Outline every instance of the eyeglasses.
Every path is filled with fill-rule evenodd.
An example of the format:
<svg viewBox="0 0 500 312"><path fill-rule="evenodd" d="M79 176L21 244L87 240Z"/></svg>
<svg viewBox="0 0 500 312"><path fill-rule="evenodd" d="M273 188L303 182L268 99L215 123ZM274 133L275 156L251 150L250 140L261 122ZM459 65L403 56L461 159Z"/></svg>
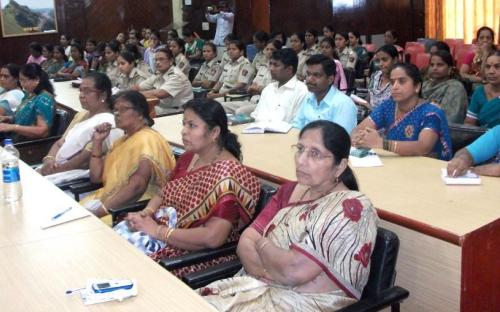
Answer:
<svg viewBox="0 0 500 312"><path fill-rule="evenodd" d="M80 87L79 92L82 94L86 96L90 94L91 93L96 93L100 92L100 91L96 89L86 88L81 89Z"/></svg>
<svg viewBox="0 0 500 312"><path fill-rule="evenodd" d="M126 106L122 107L113 109L113 113L116 114L118 113L121 114L129 110L134 110L134 107L129 106Z"/></svg>
<svg viewBox="0 0 500 312"><path fill-rule="evenodd" d="M306 149L303 145L299 144L296 144L291 146L292 150L295 152L295 156L298 157L305 153L308 158L314 161L319 161L325 158L333 158L333 155L326 155L322 153L318 150L313 148L311 149Z"/></svg>

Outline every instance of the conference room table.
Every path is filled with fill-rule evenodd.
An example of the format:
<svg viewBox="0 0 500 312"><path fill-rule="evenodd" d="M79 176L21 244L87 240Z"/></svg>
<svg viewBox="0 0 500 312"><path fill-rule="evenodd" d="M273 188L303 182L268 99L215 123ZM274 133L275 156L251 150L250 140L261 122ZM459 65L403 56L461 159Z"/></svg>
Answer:
<svg viewBox="0 0 500 312"><path fill-rule="evenodd" d="M85 210L79 204L29 167L21 162L20 169L23 192L22 200L12 204L0 201L0 311L185 311L214 311L216 310L181 281L139 251L93 215L42 230L40 226L56 213L70 207L75 210ZM84 306L78 293L66 295L67 290L85 287L88 279L137 279L138 295L120 302L116 301Z"/></svg>
<svg viewBox="0 0 500 312"><path fill-rule="evenodd" d="M402 305L402 311L500 311L500 194L500 178L481 177L482 184L474 186L447 186L441 179L441 168L446 168L446 162L426 157L401 157L391 153L379 151L383 166L367 168L353 168L362 192L368 195L376 208L381 219L380 225L397 233L401 243L397 267L396 284L410 290L410 296ZM295 169L291 145L297 142L298 132L295 128L286 134L267 133L263 134L241 134L244 125L229 127L237 134L242 147L243 163L263 180L278 184L295 179ZM182 114L156 118L153 128L160 132L173 146L182 148L181 128L182 124Z"/></svg>

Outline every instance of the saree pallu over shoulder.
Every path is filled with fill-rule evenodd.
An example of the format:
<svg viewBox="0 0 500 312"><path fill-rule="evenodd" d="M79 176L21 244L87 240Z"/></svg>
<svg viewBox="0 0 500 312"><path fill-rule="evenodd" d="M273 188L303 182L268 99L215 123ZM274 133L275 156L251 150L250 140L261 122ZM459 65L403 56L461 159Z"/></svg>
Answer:
<svg viewBox="0 0 500 312"><path fill-rule="evenodd" d="M376 236L378 218L372 204L364 194L352 191L332 192L318 200L280 210L264 231L265 235L278 246L285 249L289 248L300 252L320 266L332 282L345 292L349 297L359 299L368 279L370 268L369 263L371 254L373 250Z"/></svg>
<svg viewBox="0 0 500 312"><path fill-rule="evenodd" d="M129 179L137 170L141 160L148 160L152 170L150 179L146 190L139 200L149 199L157 193L160 187L166 183L168 173L172 170L175 164L175 160L170 147L163 137L156 131L148 127L145 127L129 137L122 137L115 142L105 160L103 176L103 187L90 196L86 197L82 202L84 203L92 199L98 199L103 202L110 197L117 193L122 187L128 183Z"/></svg>
<svg viewBox="0 0 500 312"><path fill-rule="evenodd" d="M262 309L269 311L335 311L358 300L369 277L371 255L375 242L377 229L378 217L372 204L362 193L351 191L332 192L320 199L300 204L293 204L280 210L266 227L264 233L275 245L286 250L293 249L315 262L338 289L329 292L317 293L302 293L295 291L294 287L276 284L274 282L264 281L248 275L243 270L235 277L215 282L198 290L205 299L221 311L255 311Z"/></svg>
<svg viewBox="0 0 500 312"><path fill-rule="evenodd" d="M429 156L434 156L442 160L449 160L452 156L451 138L449 133L448 122L444 112L437 104L426 102L417 105L403 116L395 120L396 103L392 98L385 101L370 114L370 117L377 127L388 140L405 141L417 141L421 131L425 129L431 129L438 135L438 139Z"/></svg>
<svg viewBox="0 0 500 312"><path fill-rule="evenodd" d="M162 190L162 206L172 206L176 208L179 216L178 223L178 227L182 228L186 228L203 223L213 215L215 207L222 197L227 196L233 196L240 208L239 215L241 222L248 223L252 217L254 213L260 190L260 184L256 177L247 169L237 161L228 160L224 160L190 172L183 176L168 182Z"/></svg>

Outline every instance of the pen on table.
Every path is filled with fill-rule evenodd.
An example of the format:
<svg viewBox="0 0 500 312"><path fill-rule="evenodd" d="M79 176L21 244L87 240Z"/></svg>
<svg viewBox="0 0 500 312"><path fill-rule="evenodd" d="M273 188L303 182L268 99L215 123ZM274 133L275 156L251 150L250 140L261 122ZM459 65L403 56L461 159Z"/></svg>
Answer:
<svg viewBox="0 0 500 312"><path fill-rule="evenodd" d="M51 220L55 220L57 219L72 209L72 207L68 207L68 208L58 213L51 218Z"/></svg>

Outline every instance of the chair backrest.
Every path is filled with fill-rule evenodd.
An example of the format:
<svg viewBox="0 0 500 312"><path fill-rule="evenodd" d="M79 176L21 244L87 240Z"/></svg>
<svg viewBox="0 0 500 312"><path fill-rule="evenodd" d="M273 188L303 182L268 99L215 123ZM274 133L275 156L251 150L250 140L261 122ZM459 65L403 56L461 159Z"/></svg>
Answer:
<svg viewBox="0 0 500 312"><path fill-rule="evenodd" d="M267 204L268 202L277 191L278 190L274 187L270 185L266 184L261 184L261 188L258 202L257 203L255 210L254 218L258 215Z"/></svg>
<svg viewBox="0 0 500 312"><path fill-rule="evenodd" d="M371 258L371 263L369 279L363 291L362 298L375 297L382 291L394 285L396 270L396 265L399 248L399 239L395 233L389 230L379 227L377 233L375 246Z"/></svg>
<svg viewBox="0 0 500 312"><path fill-rule="evenodd" d="M51 130L50 136L59 136L63 134L70 123L72 118L71 117L69 113L65 110L56 107L53 124Z"/></svg>
<svg viewBox="0 0 500 312"><path fill-rule="evenodd" d="M474 47L473 45L469 44L464 44L456 47L454 56L457 68L460 69L461 65L463 64L465 60L465 56L471 51L473 51Z"/></svg>
<svg viewBox="0 0 500 312"><path fill-rule="evenodd" d="M451 140L453 152L454 153L473 142L487 131L486 129L469 125L452 123L448 123Z"/></svg>
<svg viewBox="0 0 500 312"><path fill-rule="evenodd" d="M420 69L421 69L425 68L429 66L430 56L430 54L428 53L418 53L416 56L414 64Z"/></svg>
<svg viewBox="0 0 500 312"><path fill-rule="evenodd" d="M246 47L246 54L247 58L251 63L255 57L257 53L257 49L255 45L256 44L248 44Z"/></svg>

